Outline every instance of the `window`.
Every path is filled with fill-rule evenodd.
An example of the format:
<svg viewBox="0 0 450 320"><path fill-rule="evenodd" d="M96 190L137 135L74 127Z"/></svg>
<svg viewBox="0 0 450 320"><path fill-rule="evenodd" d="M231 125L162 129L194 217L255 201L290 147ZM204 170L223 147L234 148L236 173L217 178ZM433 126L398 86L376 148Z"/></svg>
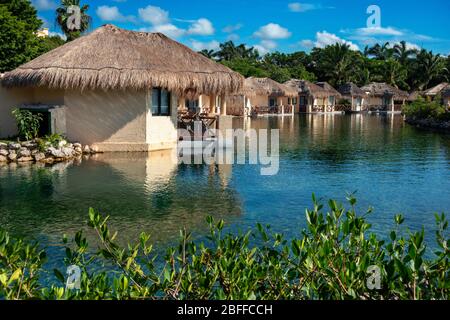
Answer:
<svg viewBox="0 0 450 320"><path fill-rule="evenodd" d="M297 98L292 98L292 103L293 105L297 105Z"/></svg>
<svg viewBox="0 0 450 320"><path fill-rule="evenodd" d="M269 105L270 107L274 107L276 104L276 100L274 98L270 98L269 101Z"/></svg>
<svg viewBox="0 0 450 320"><path fill-rule="evenodd" d="M305 106L307 104L306 101L306 97L304 96L300 96L300 104L301 106Z"/></svg>
<svg viewBox="0 0 450 320"><path fill-rule="evenodd" d="M288 98L288 105L292 104L291 103L291 98Z"/></svg>
<svg viewBox="0 0 450 320"><path fill-rule="evenodd" d="M333 96L329 96L329 100L328 98L329 102L329 105L334 105L335 97Z"/></svg>
<svg viewBox="0 0 450 320"><path fill-rule="evenodd" d="M153 89L152 90L152 104L151 108L152 112L152 115L157 116L169 116L170 114L170 92L164 89L155 88Z"/></svg>

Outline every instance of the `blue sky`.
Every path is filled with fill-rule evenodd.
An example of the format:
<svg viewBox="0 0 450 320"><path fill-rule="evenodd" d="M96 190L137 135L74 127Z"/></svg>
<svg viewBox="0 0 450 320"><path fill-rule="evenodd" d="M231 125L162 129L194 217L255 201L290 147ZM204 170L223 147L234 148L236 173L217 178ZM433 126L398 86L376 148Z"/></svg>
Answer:
<svg viewBox="0 0 450 320"><path fill-rule="evenodd" d="M90 4L89 14L93 17L93 28L109 23L131 30L154 31L162 32L196 50L217 48L219 43L230 40L238 44L243 43L256 47L263 53L276 50L284 52L290 52L302 50L308 51L315 46L321 47L338 42L348 43L353 49L362 49L367 45L388 41L392 43L404 40L412 47L422 47L446 55L450 54L450 0L427 0L425 5L404 0L334 0L313 1L307 0L207 0L82 0L82 4ZM52 32L60 32L55 26L53 12L59 0L32 0L40 15ZM370 16L366 12L369 5L377 5L381 10L381 26L368 28L367 21Z"/></svg>

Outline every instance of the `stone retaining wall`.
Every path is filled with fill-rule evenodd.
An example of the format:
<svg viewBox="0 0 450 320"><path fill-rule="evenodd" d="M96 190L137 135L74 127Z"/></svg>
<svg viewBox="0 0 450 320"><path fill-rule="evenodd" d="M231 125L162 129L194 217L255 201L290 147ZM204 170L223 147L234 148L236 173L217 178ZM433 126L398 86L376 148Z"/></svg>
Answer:
<svg viewBox="0 0 450 320"><path fill-rule="evenodd" d="M21 142L10 142L8 143L0 142L0 163L18 163L31 162L52 163L65 161L80 157L84 154L89 154L96 153L88 146L83 146L79 143L70 143L66 141L60 141L56 146L47 142L39 144L37 140Z"/></svg>

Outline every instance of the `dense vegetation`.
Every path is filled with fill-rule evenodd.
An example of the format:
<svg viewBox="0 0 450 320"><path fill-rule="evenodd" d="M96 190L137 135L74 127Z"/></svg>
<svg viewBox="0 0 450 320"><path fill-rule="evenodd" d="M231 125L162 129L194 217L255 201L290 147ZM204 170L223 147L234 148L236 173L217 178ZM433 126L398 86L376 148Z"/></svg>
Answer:
<svg viewBox="0 0 450 320"><path fill-rule="evenodd" d="M336 87L347 82L353 82L360 86L364 85L370 82L385 82L398 88L409 91L426 89L450 78L450 57L443 57L430 51L410 49L404 41L393 45L386 43L382 45L377 44L372 47L366 47L364 52L354 51L346 44L337 44L321 48L314 48L309 54L303 51L288 54L277 52L269 53L261 57L256 49L247 47L243 44L236 46L231 40L220 45L219 51L206 50L200 51L203 55L220 62L245 76L268 77L282 83L292 78L325 81Z"/></svg>
<svg viewBox="0 0 450 320"><path fill-rule="evenodd" d="M428 101L422 98L419 98L415 101L411 103L404 106L402 110L403 114L409 119L431 119L439 121L450 121L450 111L444 106L440 102L441 100L439 96L432 101Z"/></svg>
<svg viewBox="0 0 450 320"><path fill-rule="evenodd" d="M37 11L28 0L0 0L0 72L9 71L64 43L64 40L57 36L45 38L39 38L36 34L38 30L42 28L43 22L37 16Z"/></svg>
<svg viewBox="0 0 450 320"><path fill-rule="evenodd" d="M210 233L206 243L193 241L187 231L181 231L179 246L168 248L161 267L156 266L156 259L149 235L142 233L137 242L125 248L119 246L107 226L107 219L91 209L89 213L89 224L99 237L101 245L96 252L88 246L88 242L80 231L71 242L65 236L63 240L66 249L65 266L78 266L81 270L81 281L79 290L66 288L65 270L53 270L59 282L43 286L40 279L45 273L43 267L46 260L46 252L37 244L14 238L4 231L0 232L0 298L13 299L450 299L448 223L444 215L436 215L437 226L435 251L430 256L426 255L427 247L424 241L424 231L405 233L399 229L404 220L401 214L395 217L396 229L381 239L370 231L370 225L366 219L371 210L359 216L355 210L356 199L349 195L349 210L330 199L328 213L324 213L324 207L314 199L314 208L306 211L307 226L296 239L286 240L283 235L271 232L270 227L260 225L253 231L238 235L223 232L224 221L216 222L209 218ZM379 287L371 272L378 269L380 273ZM110 272L98 271L98 264L103 264Z"/></svg>

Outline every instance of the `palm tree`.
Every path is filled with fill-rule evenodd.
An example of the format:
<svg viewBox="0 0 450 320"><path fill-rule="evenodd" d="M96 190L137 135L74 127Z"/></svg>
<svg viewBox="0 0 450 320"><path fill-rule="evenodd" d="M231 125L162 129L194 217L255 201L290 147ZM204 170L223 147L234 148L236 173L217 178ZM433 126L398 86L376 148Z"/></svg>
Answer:
<svg viewBox="0 0 450 320"><path fill-rule="evenodd" d="M368 53L374 56L376 59L381 60L386 60L392 57L394 52L394 50L390 47L390 43L386 41L386 43L382 45L378 44L375 45L369 49L368 48Z"/></svg>
<svg viewBox="0 0 450 320"><path fill-rule="evenodd" d="M395 60L391 58L387 60L383 63L382 70L382 75L383 81L397 88L401 87L403 89L409 89L409 87L405 81L408 75L407 70L400 62Z"/></svg>
<svg viewBox="0 0 450 320"><path fill-rule="evenodd" d="M89 5L80 6L80 0L61 0L61 4L56 10L56 22L67 37L67 40L70 41L75 39L79 37L88 30L91 24L92 19L87 13ZM79 6L80 10L81 17L79 30L70 30L69 27L68 22L71 15L68 11L70 6Z"/></svg>
<svg viewBox="0 0 450 320"><path fill-rule="evenodd" d="M447 71L444 61L439 54L434 55L432 51L428 51L423 48L417 55L416 60L415 58L414 72L417 76L415 80L417 87L421 90L428 88L428 86L433 80L438 78Z"/></svg>
<svg viewBox="0 0 450 320"><path fill-rule="evenodd" d="M322 49L314 48L312 54L313 54L315 66L320 79L329 81L331 85L335 86L343 84L347 82L356 81L356 76L359 71L360 62L362 57L360 53L350 50L350 46L345 44L335 44Z"/></svg>
<svg viewBox="0 0 450 320"><path fill-rule="evenodd" d="M393 54L394 58L402 64L405 65L407 64L412 55L417 54L417 50L413 49L408 49L407 45L405 41L401 41L401 42L393 46Z"/></svg>
<svg viewBox="0 0 450 320"><path fill-rule="evenodd" d="M236 57L237 55L237 51L236 46L235 46L233 41L228 41L219 45L220 49L217 53L217 55L220 61L230 61Z"/></svg>
<svg viewBox="0 0 450 320"><path fill-rule="evenodd" d="M210 59L214 59L214 58L217 54L214 50L202 49L204 50L199 51L199 53Z"/></svg>

